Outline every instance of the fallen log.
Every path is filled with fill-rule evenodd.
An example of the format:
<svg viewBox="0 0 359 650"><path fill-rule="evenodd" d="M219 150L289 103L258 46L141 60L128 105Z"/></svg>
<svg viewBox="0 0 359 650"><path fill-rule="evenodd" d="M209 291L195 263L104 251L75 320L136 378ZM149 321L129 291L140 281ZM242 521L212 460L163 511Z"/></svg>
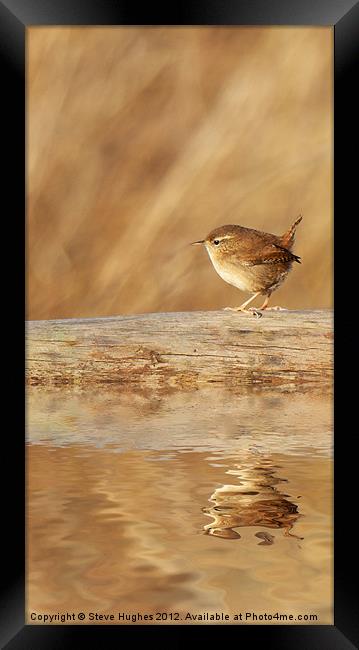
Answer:
<svg viewBox="0 0 359 650"><path fill-rule="evenodd" d="M125 389L149 388L156 391L198 388L202 385L215 384L233 389L244 387L258 388L280 386L284 388L314 387L325 390L332 386L333 360L333 315L331 310L319 311L297 311L265 312L260 320L249 314L220 311L207 312L159 313L102 318L41 321L28 321L26 328L26 381L28 385L49 386L75 385L84 387L88 385L118 385Z"/></svg>

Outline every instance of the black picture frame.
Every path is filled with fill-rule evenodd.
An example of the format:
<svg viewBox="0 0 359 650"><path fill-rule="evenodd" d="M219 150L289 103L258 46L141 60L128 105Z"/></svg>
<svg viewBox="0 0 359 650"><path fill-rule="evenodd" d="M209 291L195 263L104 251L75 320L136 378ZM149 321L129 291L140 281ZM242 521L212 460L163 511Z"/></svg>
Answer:
<svg viewBox="0 0 359 650"><path fill-rule="evenodd" d="M123 642L125 632L135 638L135 628L119 626L24 626L25 598L25 536L24 497L25 491L24 432L24 337L23 333L25 282L25 230L22 226L26 209L25 188L25 36L27 27L42 25L314 25L334 26L334 139L335 159L334 170L335 250L336 254L347 245L345 226L356 205L355 198L357 165L349 164L358 112L355 96L359 42L359 3L352 0L216 0L159 7L151 5L140 9L137 5L115 0L0 0L0 59L3 71L1 99L4 167L2 188L3 222L3 241L11 253L11 263L3 272L3 302L7 307L4 320L8 352L5 374L9 397L16 393L18 402L14 409L7 405L11 415L11 428L3 429L6 440L6 467L9 471L3 502L3 567L1 584L0 633L1 646L10 650L77 647L87 634L91 640L90 647L113 647L103 639L109 634ZM350 442L337 432L335 447L335 622L333 626L210 626L158 626L137 628L150 644L159 635L165 643L179 644L189 638L203 642L203 630L210 634L213 644L231 632L237 642L263 643L278 650L290 648L331 650L353 648L359 639L359 629L353 577L356 541L351 528L355 523L355 515L347 518L343 505L348 500L354 501L355 456L350 453ZM352 317L339 293L335 311L344 315L334 323L338 339L345 338L346 350L355 348ZM336 351L336 378L345 376L345 357ZM345 258L347 273L355 260ZM342 286L335 272L335 287Z"/></svg>

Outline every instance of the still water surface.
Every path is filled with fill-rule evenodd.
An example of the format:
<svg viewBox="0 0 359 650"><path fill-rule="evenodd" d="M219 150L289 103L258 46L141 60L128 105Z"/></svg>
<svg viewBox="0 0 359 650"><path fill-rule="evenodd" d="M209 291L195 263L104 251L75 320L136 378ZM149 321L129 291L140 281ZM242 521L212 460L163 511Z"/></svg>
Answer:
<svg viewBox="0 0 359 650"><path fill-rule="evenodd" d="M109 392L48 392L35 388L28 391L27 512L27 617L30 624L32 615L85 612L85 623L89 623L89 613L114 614L113 623L130 623L117 615L149 614L154 617L143 623L175 623L194 623L185 615L228 614L233 624L235 615L253 613L257 615L292 614L296 625L298 615L317 615L311 624L333 624L332 599L332 410L330 397L301 394L272 394L232 395L215 389L157 397ZM167 619L156 621L156 612L167 614ZM266 621L247 618L247 624Z"/></svg>

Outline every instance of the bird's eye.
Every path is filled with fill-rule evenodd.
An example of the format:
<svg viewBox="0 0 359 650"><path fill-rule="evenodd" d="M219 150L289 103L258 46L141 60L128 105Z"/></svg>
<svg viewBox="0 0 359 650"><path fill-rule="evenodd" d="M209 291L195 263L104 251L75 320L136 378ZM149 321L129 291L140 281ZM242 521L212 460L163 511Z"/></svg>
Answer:
<svg viewBox="0 0 359 650"><path fill-rule="evenodd" d="M218 246L220 244L220 240L219 239L215 239L213 242L215 246Z"/></svg>

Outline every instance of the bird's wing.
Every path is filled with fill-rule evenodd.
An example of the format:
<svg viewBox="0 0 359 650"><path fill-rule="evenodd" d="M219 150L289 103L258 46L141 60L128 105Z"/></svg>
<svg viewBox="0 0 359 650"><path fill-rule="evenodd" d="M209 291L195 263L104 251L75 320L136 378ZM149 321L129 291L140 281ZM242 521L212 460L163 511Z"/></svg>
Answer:
<svg viewBox="0 0 359 650"><path fill-rule="evenodd" d="M244 266L252 266L264 264L271 264L293 262L295 261L301 263L300 257L296 256L287 249L275 243L267 244L255 255L244 257L241 261Z"/></svg>

